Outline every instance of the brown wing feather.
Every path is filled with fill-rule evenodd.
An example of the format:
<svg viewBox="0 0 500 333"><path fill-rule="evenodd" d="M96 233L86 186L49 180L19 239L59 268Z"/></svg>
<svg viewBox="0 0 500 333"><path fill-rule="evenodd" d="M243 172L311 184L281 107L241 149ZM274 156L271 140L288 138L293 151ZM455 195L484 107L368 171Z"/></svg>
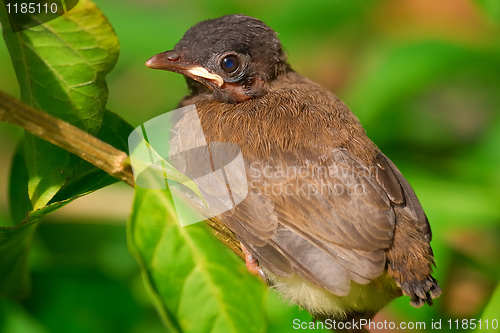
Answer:
<svg viewBox="0 0 500 333"><path fill-rule="evenodd" d="M396 219L393 207L404 201L402 188L390 165L383 159L380 163L384 167L380 175L376 173L379 166L370 170L343 149L335 149L326 163L334 173L325 174L324 169L319 169L320 164L308 166L309 173L282 174L277 166L261 165L261 178L250 177L249 181L255 187L250 189L249 195L236 209L234 213L221 217L223 222L229 226L239 224L234 230L264 267L279 275L289 275L289 270L283 267L293 266L293 271L310 281L338 295L344 295L348 292L351 279L363 285L383 273L386 262L385 251L390 247L394 234ZM288 192L272 192L275 185L287 187ZM363 187L362 193L348 193L356 187ZM306 189L313 187L317 188L321 185L325 185L322 190L314 192ZM259 238L259 242L252 242L247 233ZM301 167L297 165L280 165L285 170L291 167ZM334 186L344 189L344 193L335 192ZM277 226L275 230L271 231L269 225ZM259 201L259 209L254 208ZM263 172L267 166L267 175ZM244 233L237 232L244 229Z"/></svg>

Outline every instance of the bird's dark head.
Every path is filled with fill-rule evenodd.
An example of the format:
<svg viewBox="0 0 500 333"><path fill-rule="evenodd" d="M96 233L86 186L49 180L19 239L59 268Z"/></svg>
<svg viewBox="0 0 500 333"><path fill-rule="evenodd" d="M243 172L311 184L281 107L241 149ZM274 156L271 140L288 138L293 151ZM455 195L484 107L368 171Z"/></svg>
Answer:
<svg viewBox="0 0 500 333"><path fill-rule="evenodd" d="M168 70L186 75L189 88L195 93L210 92L217 99L224 102L237 103L265 94L269 83L280 75L290 70L286 60L286 54L282 49L281 44L274 31L260 20L244 15L228 15L220 18L201 22L189 29L173 49L153 56L145 65L151 68Z"/></svg>

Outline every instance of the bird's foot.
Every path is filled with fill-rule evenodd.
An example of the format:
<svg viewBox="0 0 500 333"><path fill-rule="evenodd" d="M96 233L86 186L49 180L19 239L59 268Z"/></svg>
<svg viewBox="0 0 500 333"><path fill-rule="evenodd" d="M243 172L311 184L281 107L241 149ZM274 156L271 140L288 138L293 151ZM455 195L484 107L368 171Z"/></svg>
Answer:
<svg viewBox="0 0 500 333"><path fill-rule="evenodd" d="M432 276L428 276L427 278L421 281L417 280L409 281L399 281L395 279L397 284L401 289L404 295L411 297L410 303L413 307L418 308L422 307L427 301L428 306L433 306L433 299L438 298L441 294L441 289L438 284L438 283Z"/></svg>
<svg viewBox="0 0 500 333"><path fill-rule="evenodd" d="M267 284L268 283L268 279L265 273L261 267L260 267L258 262L255 258L246 248L243 244L241 244L241 248L245 256L246 267L249 272L253 275L258 276L261 280Z"/></svg>

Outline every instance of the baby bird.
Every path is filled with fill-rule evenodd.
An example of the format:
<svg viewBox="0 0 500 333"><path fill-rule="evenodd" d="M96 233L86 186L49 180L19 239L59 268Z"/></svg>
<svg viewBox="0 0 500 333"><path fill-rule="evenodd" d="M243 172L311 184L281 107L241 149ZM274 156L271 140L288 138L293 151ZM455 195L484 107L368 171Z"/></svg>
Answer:
<svg viewBox="0 0 500 333"><path fill-rule="evenodd" d="M332 318L343 321L372 317L389 302L402 294L410 297L411 306L420 307L442 294L437 282L431 275L434 263L429 222L412 188L397 168L371 141L355 116L341 100L326 89L292 70L275 32L260 20L244 15L230 15L201 22L189 29L173 49L153 56L145 65L151 68L167 70L185 75L191 93L180 102L181 107L195 104L207 142L229 142L239 145L245 164L249 189L248 196L233 210L217 217L237 235L247 256L247 268L263 277L287 299L302 306L319 318ZM187 130L192 119L184 116L174 125L177 131Z"/></svg>

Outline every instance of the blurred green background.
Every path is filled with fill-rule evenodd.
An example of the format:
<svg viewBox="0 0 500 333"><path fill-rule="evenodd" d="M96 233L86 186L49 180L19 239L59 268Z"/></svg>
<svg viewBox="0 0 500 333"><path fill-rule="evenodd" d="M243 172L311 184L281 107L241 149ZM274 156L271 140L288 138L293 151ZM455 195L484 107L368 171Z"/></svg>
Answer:
<svg viewBox="0 0 500 333"><path fill-rule="evenodd" d="M294 69L330 89L346 102L361 121L369 136L400 169L413 186L431 223L437 267L435 274L445 292L432 308L412 309L406 297L398 299L378 315L378 319L392 321L425 321L429 331L431 321L479 317L500 278L500 97L500 0L427 0L241 1L161 0L131 1L95 0L115 29L122 45L118 64L108 77L110 95L108 108L121 115L135 127L155 116L174 109L187 90L181 75L147 69L143 63L153 55L173 47L187 29L199 21L232 13L244 13L261 19L278 32ZM0 332L164 332L143 286L138 267L127 250L125 228L133 191L123 184L117 184L74 202L46 219L38 229L31 260L33 291L22 303L0 298ZM22 131L0 122L0 224L8 225L7 185L11 156ZM308 313L283 304L274 294L268 300L269 332L293 332L292 319L309 319ZM2 42L0 46L0 90L18 97L19 89L6 47Z"/></svg>

